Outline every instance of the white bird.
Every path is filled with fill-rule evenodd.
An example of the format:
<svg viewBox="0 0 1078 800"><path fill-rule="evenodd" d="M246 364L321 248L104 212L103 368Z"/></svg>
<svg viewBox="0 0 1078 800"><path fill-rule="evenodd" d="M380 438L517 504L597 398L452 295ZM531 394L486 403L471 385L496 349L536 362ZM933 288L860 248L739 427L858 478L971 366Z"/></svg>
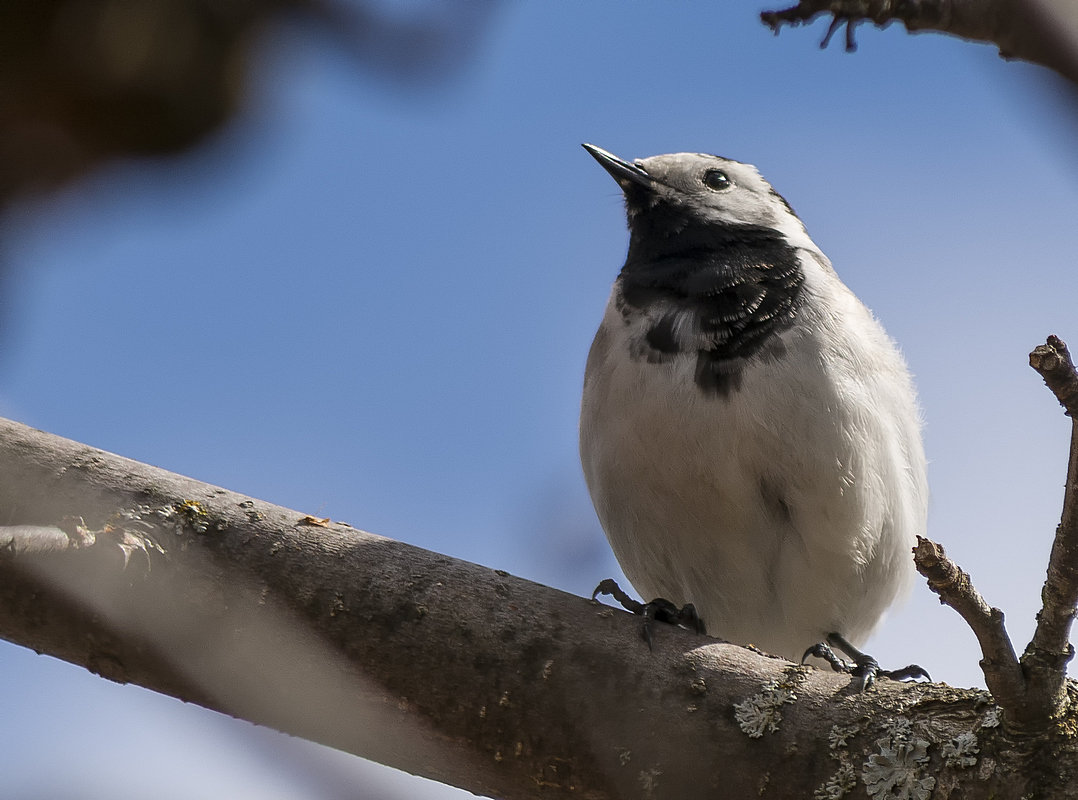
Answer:
<svg viewBox="0 0 1078 800"><path fill-rule="evenodd" d="M711 155L688 153L655 156L629 163L595 146L584 145L624 191L630 234L627 259L615 283L587 360L580 424L580 453L589 492L602 525L623 571L644 599L662 598L677 605L693 604L713 635L799 661L808 648L836 633L859 645L869 636L883 613L911 583L914 536L925 531L928 492L918 406L911 377L900 353L874 316L842 282L790 206L752 166Z"/></svg>

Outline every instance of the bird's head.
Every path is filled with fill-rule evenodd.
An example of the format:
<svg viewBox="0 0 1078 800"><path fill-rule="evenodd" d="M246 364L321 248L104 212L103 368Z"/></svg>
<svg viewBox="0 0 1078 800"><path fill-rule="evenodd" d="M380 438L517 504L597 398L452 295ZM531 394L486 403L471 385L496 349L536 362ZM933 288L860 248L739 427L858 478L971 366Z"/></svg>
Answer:
<svg viewBox="0 0 1078 800"><path fill-rule="evenodd" d="M585 148L618 183L624 193L630 230L634 240L644 240L656 245L677 236L683 245L700 237L705 248L709 230L724 239L739 229L771 230L791 240L805 236L804 227L788 203L759 173L754 166L713 155L693 153L666 154L628 162L594 145L584 144Z"/></svg>

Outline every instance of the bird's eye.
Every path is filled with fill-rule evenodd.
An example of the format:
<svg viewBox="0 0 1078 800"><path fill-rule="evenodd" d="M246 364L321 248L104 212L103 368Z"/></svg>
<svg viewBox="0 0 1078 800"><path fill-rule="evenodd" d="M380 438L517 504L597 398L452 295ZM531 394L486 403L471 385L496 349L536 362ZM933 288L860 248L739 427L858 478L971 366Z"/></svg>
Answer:
<svg viewBox="0 0 1078 800"><path fill-rule="evenodd" d="M703 183L710 189L717 191L725 190L733 186L733 182L722 170L712 169L706 172L703 177Z"/></svg>

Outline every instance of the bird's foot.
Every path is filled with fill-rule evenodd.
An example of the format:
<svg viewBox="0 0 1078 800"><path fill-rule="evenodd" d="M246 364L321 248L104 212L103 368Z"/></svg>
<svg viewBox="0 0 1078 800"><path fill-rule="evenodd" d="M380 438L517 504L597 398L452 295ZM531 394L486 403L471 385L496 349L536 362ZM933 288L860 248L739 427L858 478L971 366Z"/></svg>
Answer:
<svg viewBox="0 0 1078 800"><path fill-rule="evenodd" d="M897 670L882 670L875 658L859 650L838 633L829 633L826 641L815 644L806 651L802 658L802 664L810 656L818 657L828 662L834 671L851 674L851 687L858 693L870 688L880 676L894 680L906 680L920 678L931 679L928 673L920 665L912 664ZM848 662L837 656L833 649L837 649L853 661Z"/></svg>
<svg viewBox="0 0 1078 800"><path fill-rule="evenodd" d="M602 594L611 596L624 608L632 613L643 617L642 635L651 650L653 642L651 628L652 621L656 621L680 626L702 634L706 633L704 622L699 616L693 604L686 604L680 608L673 603L662 598L657 598L648 603L641 603L625 593L613 579L603 579L592 594L592 601Z"/></svg>

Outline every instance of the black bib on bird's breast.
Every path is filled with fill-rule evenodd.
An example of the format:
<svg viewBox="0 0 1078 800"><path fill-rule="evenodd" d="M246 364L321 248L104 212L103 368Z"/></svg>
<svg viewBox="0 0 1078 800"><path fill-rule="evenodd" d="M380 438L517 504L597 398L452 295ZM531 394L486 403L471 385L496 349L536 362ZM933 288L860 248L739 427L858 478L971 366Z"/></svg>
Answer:
<svg viewBox="0 0 1078 800"><path fill-rule="evenodd" d="M620 274L622 314L628 319L643 314L649 321L643 340L634 346L633 356L660 363L681 354L696 352L695 382L705 392L726 395L739 387L742 370L751 357L781 357L782 345L775 335L791 326L797 312L804 276L798 252L780 232L763 226L719 225L694 226L690 224L671 236L639 235L634 231L626 263Z"/></svg>

